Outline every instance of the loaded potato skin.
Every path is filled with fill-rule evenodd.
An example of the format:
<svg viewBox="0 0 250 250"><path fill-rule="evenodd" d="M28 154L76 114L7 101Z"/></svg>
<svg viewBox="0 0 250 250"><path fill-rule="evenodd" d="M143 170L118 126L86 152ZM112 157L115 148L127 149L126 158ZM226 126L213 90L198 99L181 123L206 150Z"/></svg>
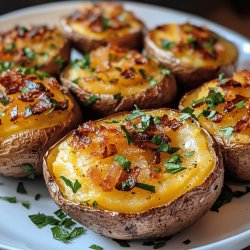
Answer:
<svg viewBox="0 0 250 250"><path fill-rule="evenodd" d="M143 38L145 27L141 21L135 17L133 13L124 9L122 6L116 3L106 2L101 2L103 3L85 4L78 10L61 20L61 26L66 36L72 41L76 48L83 52L87 53L101 46L105 46L109 43L114 43L122 47L133 49L141 50L143 46Z"/></svg>
<svg viewBox="0 0 250 250"><path fill-rule="evenodd" d="M205 27L196 26L189 23L185 23L183 24L167 24L159 26L149 31L145 38L145 45L147 53L155 58L162 63L173 72L181 89L185 90L189 90L200 85L206 81L213 79L218 75L218 72L223 72L228 75L232 73L235 69L238 53L236 46L231 42L222 37Z"/></svg>
<svg viewBox="0 0 250 250"><path fill-rule="evenodd" d="M78 105L67 91L61 87L55 78L50 77L47 73L30 69L12 67L9 62L0 63L0 159L0 174L7 176L18 177L33 177L42 173L42 159L48 148L81 122L81 113Z"/></svg>
<svg viewBox="0 0 250 250"><path fill-rule="evenodd" d="M97 121L88 121L69 134L50 149L44 158L44 177L51 196L60 207L77 221L96 232L108 237L119 239L137 239L159 237L171 235L180 231L196 221L212 206L221 191L224 173L221 154L217 145L212 137L192 119L181 120L181 114L177 111L168 109L148 110L143 111L138 108L132 112L119 113Z"/></svg>
<svg viewBox="0 0 250 250"><path fill-rule="evenodd" d="M132 110L135 104L140 108L156 108L172 102L176 94L177 89L175 80L170 71L164 68L152 59L146 57L134 50L129 50L112 45L109 45L105 47L101 47L87 55L81 60L77 60L67 67L61 75L61 80L64 86L70 89L78 98L82 105L95 111L100 117L121 111Z"/></svg>
<svg viewBox="0 0 250 250"><path fill-rule="evenodd" d="M46 72L50 74L56 74L68 63L70 56L70 45L68 40L62 33L58 28L44 25L37 26L17 26L14 28L0 34L0 61L10 61L22 66L39 69Z"/></svg>
<svg viewBox="0 0 250 250"><path fill-rule="evenodd" d="M200 124L212 134L222 149L225 160L226 171L236 179L248 181L250 180L250 171L249 158L250 152L249 141L250 131L249 114L250 110L249 101L250 96L249 92L250 82L250 71L244 70L239 72L235 72L231 78L225 78L221 74L218 79L213 80L190 92L184 95L179 105L179 109L184 109L184 112L188 112L198 117Z"/></svg>

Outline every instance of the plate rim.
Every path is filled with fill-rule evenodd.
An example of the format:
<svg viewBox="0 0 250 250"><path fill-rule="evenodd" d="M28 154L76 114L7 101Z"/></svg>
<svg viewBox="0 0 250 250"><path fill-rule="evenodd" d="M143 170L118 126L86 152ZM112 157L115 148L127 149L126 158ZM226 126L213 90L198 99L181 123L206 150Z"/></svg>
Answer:
<svg viewBox="0 0 250 250"><path fill-rule="evenodd" d="M201 22L205 23L213 27L212 29L218 30L222 30L227 33L238 38L239 39L250 45L250 39L236 31L202 17L194 14L183 11L178 10L163 6L153 4L136 2L124 1L119 2L124 5L138 6L138 7L142 6L148 8L152 8L156 10L164 11L169 12L175 15L181 15L186 16L195 20ZM26 7L6 13L0 16L0 23L5 22L24 17L30 14L38 13L43 12L46 8L50 11L61 9L63 9L67 6L77 5L81 5L90 2L90 1L86 0L80 1L61 1L48 3L40 4L33 6ZM230 236L224 239L214 242L213 242L193 248L191 249L195 250L216 249L216 247L222 247L226 244L228 245L236 240L241 241L243 238L248 237L250 238L250 229L242 232L238 234ZM2 242L0 238L0 249L13 250L24 250L21 248L9 245L5 245L7 244ZM91 1L92 2L101 2L99 1Z"/></svg>

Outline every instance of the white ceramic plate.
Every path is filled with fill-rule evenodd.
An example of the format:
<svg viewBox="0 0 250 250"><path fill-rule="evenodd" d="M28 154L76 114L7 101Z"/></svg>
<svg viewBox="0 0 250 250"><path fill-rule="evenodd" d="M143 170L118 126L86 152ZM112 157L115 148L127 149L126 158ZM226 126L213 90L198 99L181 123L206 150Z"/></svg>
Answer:
<svg viewBox="0 0 250 250"><path fill-rule="evenodd" d="M11 204L0 200L0 249L9 250L43 250L47 249L52 250L82 250L89 249L89 245L96 244L101 246L106 250L114 250L123 249L116 242L98 235L89 230L87 231L86 235L80 237L69 244L62 243L53 239L50 231L50 227L39 229L29 220L28 215L40 212L51 216L58 208L49 196L42 178L35 181L23 181L28 193L24 195L15 193L18 181L14 179L0 177L0 196L16 196L19 202L18 204ZM206 249L220 249L235 250L244 248L250 244L250 193L238 199L235 199L230 203L221 208L219 213L209 212L200 220L194 225L170 239L162 249L195 249L199 250ZM125 3L125 7L135 12L147 25L150 28L163 23L172 22L183 22L188 21L200 25L206 25L213 30L235 43L239 50L239 69L247 68L250 69L250 42L242 36L230 30L208 21L189 14L151 5L132 3ZM59 2L29 8L14 12L0 17L0 29L5 30L17 24L42 23L57 24L60 17L76 9L83 2ZM150 246L143 246L141 241L129 242L131 250L152 249ZM28 200L31 204L30 211L23 207L19 201ZM238 190L245 186L235 183L232 187ZM36 202L34 198L37 193L41 193L41 199ZM185 239L190 239L191 243L187 246L182 243ZM74 52L73 57L78 56Z"/></svg>

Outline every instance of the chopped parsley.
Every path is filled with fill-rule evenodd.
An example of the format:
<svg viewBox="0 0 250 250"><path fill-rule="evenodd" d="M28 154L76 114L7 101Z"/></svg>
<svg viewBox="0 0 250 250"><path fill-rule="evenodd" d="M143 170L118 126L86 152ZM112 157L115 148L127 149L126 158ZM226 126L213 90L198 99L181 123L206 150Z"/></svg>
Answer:
<svg viewBox="0 0 250 250"><path fill-rule="evenodd" d="M134 142L133 140L133 136L129 133L124 125L122 125L120 126L121 130L125 133L126 140L127 138L128 145L129 145Z"/></svg>
<svg viewBox="0 0 250 250"><path fill-rule="evenodd" d="M113 95L114 99L116 100L120 100L122 96L121 93L117 93Z"/></svg>
<svg viewBox="0 0 250 250"><path fill-rule="evenodd" d="M192 106L193 107L195 107L204 103L205 99L206 98L201 98L195 101L193 101Z"/></svg>
<svg viewBox="0 0 250 250"><path fill-rule="evenodd" d="M114 119L112 120L106 121L104 122L108 124L111 123L120 123L121 121L122 120Z"/></svg>
<svg viewBox="0 0 250 250"><path fill-rule="evenodd" d="M154 77L150 76L146 79L149 81L150 86L155 86L158 82L154 79L152 78Z"/></svg>
<svg viewBox="0 0 250 250"><path fill-rule="evenodd" d="M224 84L225 82L224 73L222 72L220 73L219 73L218 77L220 84Z"/></svg>
<svg viewBox="0 0 250 250"><path fill-rule="evenodd" d="M184 156L188 157L192 157L194 155L195 151L191 151L184 154L186 155Z"/></svg>
<svg viewBox="0 0 250 250"><path fill-rule="evenodd" d="M24 49L24 53L25 57L26 57L31 60L34 60L36 56L36 54L33 50L28 47L27 47L25 48Z"/></svg>
<svg viewBox="0 0 250 250"><path fill-rule="evenodd" d="M181 110L182 113L179 117L179 118L181 121L185 120L189 118L193 118L193 119L197 120L197 118L193 113L194 111L195 110L189 107L187 107Z"/></svg>
<svg viewBox="0 0 250 250"><path fill-rule="evenodd" d="M150 184L141 183L137 182L135 185L135 187L148 191L153 192L151 193L155 193L155 186L149 185Z"/></svg>
<svg viewBox="0 0 250 250"><path fill-rule="evenodd" d="M28 201L22 201L22 206L26 208L26 209L30 209L30 202Z"/></svg>
<svg viewBox="0 0 250 250"><path fill-rule="evenodd" d="M73 192L74 193L75 193L80 189L81 185L77 179L76 179L74 183L70 180L68 179L64 176L60 176L60 177L65 183L68 187L70 187Z"/></svg>
<svg viewBox="0 0 250 250"><path fill-rule="evenodd" d="M92 204L93 207L96 208L98 207L98 204L96 200L94 200Z"/></svg>
<svg viewBox="0 0 250 250"><path fill-rule="evenodd" d="M157 149L157 152L163 152L168 153L170 148L170 147L169 143L164 142L162 143L161 143Z"/></svg>
<svg viewBox="0 0 250 250"><path fill-rule="evenodd" d="M145 115L144 111L143 113L135 104L135 110L133 110L131 114L126 117L125 121L129 121L131 120L139 117Z"/></svg>
<svg viewBox="0 0 250 250"><path fill-rule="evenodd" d="M157 145L159 145L163 142L162 141L161 135L154 135L152 139L151 138L151 142Z"/></svg>
<svg viewBox="0 0 250 250"><path fill-rule="evenodd" d="M22 164L20 167L24 172L28 174L27 177L30 179L34 179L35 177L35 172L33 166L31 164L25 163L27 164Z"/></svg>
<svg viewBox="0 0 250 250"><path fill-rule="evenodd" d="M142 78L146 79L146 73L144 69L139 69L139 73L141 74Z"/></svg>
<svg viewBox="0 0 250 250"><path fill-rule="evenodd" d="M58 218L63 219L66 217L65 213L60 209L54 212L54 213Z"/></svg>
<svg viewBox="0 0 250 250"><path fill-rule="evenodd" d="M176 155L172 155L167 162L164 162L163 164L165 167L165 172L167 172L173 174L177 173L186 169L186 168L180 165L181 163L181 156L177 154Z"/></svg>
<svg viewBox="0 0 250 250"><path fill-rule="evenodd" d="M0 196L0 200L6 201L10 203L17 203L16 197L4 196Z"/></svg>
<svg viewBox="0 0 250 250"><path fill-rule="evenodd" d="M160 124L160 120L161 121L159 117L155 117L153 118L154 124Z"/></svg>
<svg viewBox="0 0 250 250"><path fill-rule="evenodd" d="M169 76L171 72L171 71L167 69L163 69L161 70L161 74L163 74L165 76Z"/></svg>
<svg viewBox="0 0 250 250"><path fill-rule="evenodd" d="M241 100L241 101L235 104L235 105L237 108L241 108L245 107L245 104L246 100Z"/></svg>
<svg viewBox="0 0 250 250"><path fill-rule="evenodd" d="M122 168L128 172L129 170L130 172L131 163L128 159L123 156L119 154L114 158L114 161L118 162Z"/></svg>
<svg viewBox="0 0 250 250"><path fill-rule="evenodd" d="M102 30L105 30L109 28L110 26L110 22L108 18L104 17L102 19Z"/></svg>
<svg viewBox="0 0 250 250"><path fill-rule="evenodd" d="M114 241L122 247L130 247L129 243L127 243L129 242L125 240L111 239Z"/></svg>
<svg viewBox="0 0 250 250"><path fill-rule="evenodd" d="M56 57L55 62L58 66L63 67L64 61L63 59L60 55Z"/></svg>
<svg viewBox="0 0 250 250"><path fill-rule="evenodd" d="M13 44L8 44L5 48L4 46L4 51L7 52L13 51L16 47L15 44L11 43Z"/></svg>
<svg viewBox="0 0 250 250"><path fill-rule="evenodd" d="M168 40L167 39L163 39L161 44L163 49L167 50L171 50L172 48L176 46L176 43Z"/></svg>
<svg viewBox="0 0 250 250"><path fill-rule="evenodd" d="M79 77L77 78L72 81L73 83L78 84L80 82L81 78L82 77Z"/></svg>
<svg viewBox="0 0 250 250"><path fill-rule="evenodd" d="M205 100L208 107L211 108L215 108L218 104L226 102L225 101L225 100L222 94L215 88L211 89L210 88L210 93L208 95Z"/></svg>
<svg viewBox="0 0 250 250"><path fill-rule="evenodd" d="M230 126L228 127L220 128L220 131L224 132L225 136L229 136L232 135L232 134L234 130L234 128Z"/></svg>
<svg viewBox="0 0 250 250"><path fill-rule="evenodd" d="M95 244L91 244L93 245L89 246L90 249L99 250L103 250L103 247L100 246Z"/></svg>
<svg viewBox="0 0 250 250"><path fill-rule="evenodd" d="M89 106L95 104L99 99L100 101L100 97L99 97L95 95L91 95L85 103L85 106Z"/></svg>
<svg viewBox="0 0 250 250"><path fill-rule="evenodd" d="M23 184L23 182L19 182L17 188L17 193L23 194L27 194L27 192Z"/></svg>

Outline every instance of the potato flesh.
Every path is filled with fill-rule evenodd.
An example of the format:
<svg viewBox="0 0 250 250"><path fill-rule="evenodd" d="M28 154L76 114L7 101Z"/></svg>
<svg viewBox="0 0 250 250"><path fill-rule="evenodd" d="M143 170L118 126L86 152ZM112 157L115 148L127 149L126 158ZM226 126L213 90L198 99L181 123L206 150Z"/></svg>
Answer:
<svg viewBox="0 0 250 250"><path fill-rule="evenodd" d="M154 193L134 187L131 191L119 191L115 189L109 192L104 192L101 187L92 183L88 176L88 171L91 166L96 166L101 169L102 179L109 169L115 156L112 156L105 159L101 159L97 156L93 156L93 152L100 152L100 150L98 138L92 138L93 141L87 149L75 151L68 143L70 138L64 141L58 146L51 151L48 160L49 171L58 185L65 198L77 202L82 202L88 200L91 205L95 200L98 204L98 208L127 213L135 213L150 210L148 209L162 205L171 201L195 187L202 184L213 170L215 163L215 158L211 148L200 128L189 121L185 121L183 126L175 132L167 127L164 131L171 139L171 146L182 148L177 152L183 157L182 165L188 168L176 174L164 173L157 178L151 178L148 162L152 159L152 151L141 149L133 145L129 145L123 136L111 136L108 140L116 145L119 154L121 154L131 161L132 166L139 166L141 169L138 179L139 182L155 186L156 192ZM82 186L75 195L70 188L60 179L60 176L64 176L73 181L78 179ZM170 156L168 153L161 153L161 163L154 167L162 167L162 163L168 160ZM167 113L163 109L157 111L145 112L152 115L160 117ZM192 157L184 157L186 152L195 151ZM119 124L108 124L110 127L119 128ZM176 113L172 112L168 112L169 117L175 117ZM124 119L125 117L118 116L114 119Z"/></svg>
<svg viewBox="0 0 250 250"><path fill-rule="evenodd" d="M221 66L229 64L237 58L237 51L236 47L232 43L225 39L219 36L219 50L217 51L218 55L216 59L210 58L205 58L197 51L191 48L187 48L182 50L181 52L177 51L169 50L165 50L169 55L169 57L173 57L179 60L179 63L196 68L206 67L213 68L217 68L219 64ZM156 29L152 30L149 34L151 39L158 47L164 51L162 47L162 40L167 40L178 44L182 41L186 41L188 38L187 34L185 34L178 24L170 24L165 26L167 31Z"/></svg>
<svg viewBox="0 0 250 250"><path fill-rule="evenodd" d="M86 69L70 67L63 73L63 77L69 80L73 81L76 79L80 79L77 84L86 91L95 94L109 94L113 95L119 93L123 96L126 96L135 94L140 93L151 87L150 82L147 77L154 80L156 84L163 80L164 76L161 72L161 69L155 61L151 60L144 64L136 64L134 61L134 56L138 55L142 56L137 52L133 51L126 52L126 49L122 52L118 52L111 47L103 47L91 53L91 62L90 67L96 69L96 72L92 72ZM135 70L134 78L130 79L125 79L121 77L121 73L126 70L132 68ZM113 55L114 59L116 56L121 59L116 61L112 59L110 64L110 55ZM138 70L143 70L145 73L145 79L143 76ZM116 78L117 82L111 82Z"/></svg>
<svg viewBox="0 0 250 250"><path fill-rule="evenodd" d="M40 114L32 115L28 118L20 117L15 121L10 121L10 114L13 107L18 106L18 115L25 114L25 108L35 103L37 100L33 102L24 102L18 99L20 92L13 94L7 96L14 99L8 106L3 106L0 102L0 113L4 113L4 116L0 117L1 121L0 128L0 139L4 139L14 134L16 134L28 129L39 129L52 127L60 124L66 120L71 116L71 111L73 107L73 103L71 98L67 95L62 93L59 86L53 88L49 83L50 79L38 80L38 79L33 82L42 82L46 88L50 89L50 90L54 95L54 97L58 102L68 100L68 108L64 110L53 110L51 113L49 110L44 112ZM0 91L2 88L1 83L0 85Z"/></svg>
<svg viewBox="0 0 250 250"><path fill-rule="evenodd" d="M16 37L14 31L0 41L0 61L16 61L16 56L12 52L8 53L4 52L5 48L6 48L10 45L14 44L15 48L13 51L20 51L24 49L24 48L28 48L35 52L35 57L27 65L30 67L34 67L37 65L43 65L49 62L52 58L56 57L65 44L67 42L65 38L59 30L59 29L55 28L54 30L50 31L46 31L42 36L38 35L33 38L27 37ZM55 60L58 59L58 64L61 58L55 58Z"/></svg>
<svg viewBox="0 0 250 250"><path fill-rule="evenodd" d="M214 136L222 139L226 142L249 143L250 137L250 130L249 128L233 134L229 136L225 136L224 132L220 131L221 128L230 127L228 126L234 127L239 120L248 115L246 108L236 108L227 114L223 112L223 108L225 107L225 103L223 103L212 109L217 111L223 114L224 116L221 122L217 123L211 121L211 119L208 119L202 115L199 119L199 121L203 127L207 130ZM233 97L236 95L240 95L247 98L250 98L250 91L246 88L236 88L232 87L222 88L218 87L217 80L214 80L200 87L186 95L182 102L181 102L183 107L191 107L193 102L197 100L207 96L209 91L209 87L216 88L224 95L225 91L230 92ZM207 109L207 106L204 104L194 109L194 114L198 116L204 109ZM241 74L236 73L233 78L242 82Z"/></svg>
<svg viewBox="0 0 250 250"><path fill-rule="evenodd" d="M92 10L95 14L95 11L99 15L104 16L108 20L113 19L117 19L123 25L128 25L127 27L117 28L109 28L99 32L94 32L89 26L90 19L84 20L79 20L81 21L75 20L67 19L67 23L71 28L75 32L92 39L99 40L115 41L116 38L121 38L132 33L140 32L143 28L142 24L131 12L124 10L122 6L115 4L110 3L106 4L99 4L98 6L90 4L86 4L82 7L80 11L87 11Z"/></svg>

